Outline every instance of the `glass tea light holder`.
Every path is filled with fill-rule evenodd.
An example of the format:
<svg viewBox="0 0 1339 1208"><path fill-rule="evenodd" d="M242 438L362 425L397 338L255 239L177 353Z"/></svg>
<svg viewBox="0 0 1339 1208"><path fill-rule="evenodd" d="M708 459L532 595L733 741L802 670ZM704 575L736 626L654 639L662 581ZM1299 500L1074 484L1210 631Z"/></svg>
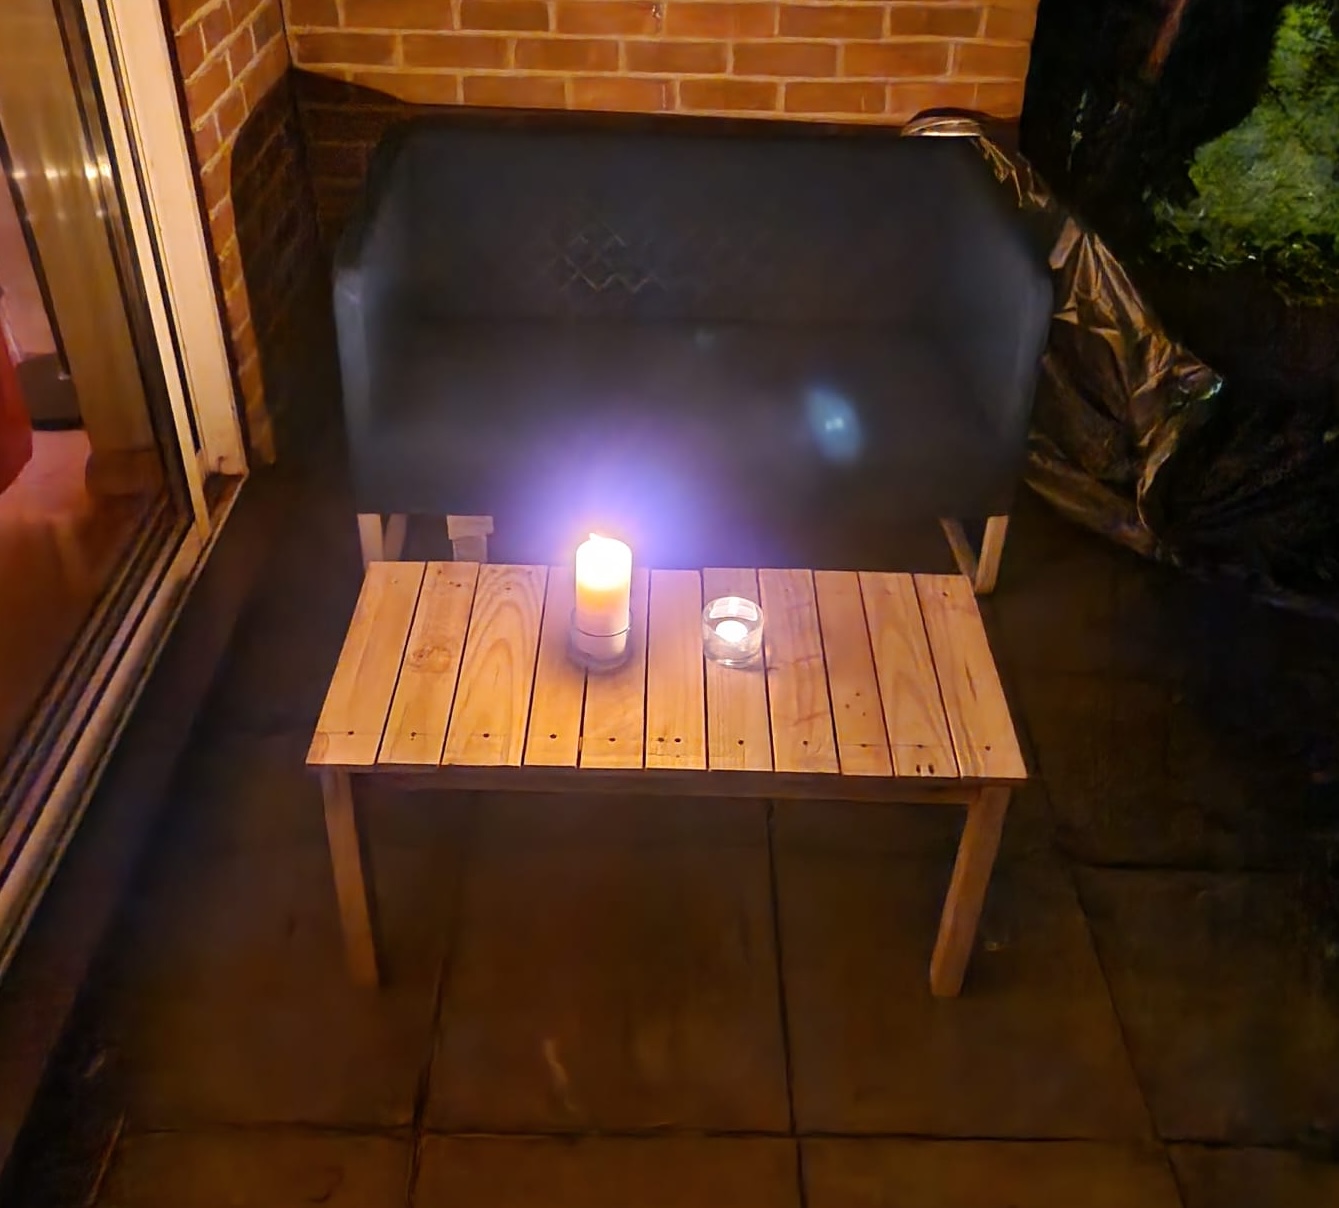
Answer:
<svg viewBox="0 0 1339 1208"><path fill-rule="evenodd" d="M758 604L746 598L737 596L726 596L711 600L704 609L702 625L704 649L707 657L720 664L730 667L744 667L756 662L761 653L764 621L762 610Z"/></svg>
<svg viewBox="0 0 1339 1208"><path fill-rule="evenodd" d="M593 534L577 549L575 559L575 601L569 638L570 651L576 662L592 670L613 669L626 660L629 645L632 554L629 546L621 541Z"/></svg>

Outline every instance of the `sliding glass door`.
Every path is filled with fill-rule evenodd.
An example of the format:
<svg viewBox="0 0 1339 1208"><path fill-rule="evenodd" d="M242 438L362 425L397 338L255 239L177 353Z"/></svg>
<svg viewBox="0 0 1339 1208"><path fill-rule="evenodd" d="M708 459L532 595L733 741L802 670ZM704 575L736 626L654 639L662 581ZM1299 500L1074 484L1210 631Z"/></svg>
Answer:
<svg viewBox="0 0 1339 1208"><path fill-rule="evenodd" d="M236 424L218 411L232 402L211 288L206 309L171 294L172 268L202 266L198 215L193 212L171 248L156 215L166 197L180 199L187 165L175 108L155 134L181 154L152 159L142 153L152 132L135 115L162 94L166 53L157 6L135 4L137 24L117 22L117 5L98 0L6 0L0 7L0 343L0 970L61 852L182 586L200 560L231 493L227 480L206 481L205 467L241 469ZM231 448L204 449L204 428Z"/></svg>

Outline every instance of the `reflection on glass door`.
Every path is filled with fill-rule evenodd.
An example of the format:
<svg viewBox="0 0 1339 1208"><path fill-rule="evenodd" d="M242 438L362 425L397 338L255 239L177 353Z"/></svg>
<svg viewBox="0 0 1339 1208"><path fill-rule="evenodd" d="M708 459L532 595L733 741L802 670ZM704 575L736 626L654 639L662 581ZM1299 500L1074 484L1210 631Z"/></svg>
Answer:
<svg viewBox="0 0 1339 1208"><path fill-rule="evenodd" d="M98 99L90 85L90 60L76 6L47 0L5 0L0 6L0 149L6 178L0 194L0 771L41 743L43 720L73 690L99 634L115 628L117 600L126 597L136 574L190 519L181 488L181 453L166 409L162 368L147 330L143 288L125 230ZM0 774L0 876L23 830Z"/></svg>

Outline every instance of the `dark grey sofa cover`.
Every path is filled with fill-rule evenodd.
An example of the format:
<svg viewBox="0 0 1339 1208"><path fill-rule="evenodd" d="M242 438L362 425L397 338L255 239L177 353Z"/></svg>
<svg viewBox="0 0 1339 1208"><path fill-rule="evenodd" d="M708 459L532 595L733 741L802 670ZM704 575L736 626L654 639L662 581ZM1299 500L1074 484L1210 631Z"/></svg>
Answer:
<svg viewBox="0 0 1339 1208"><path fill-rule="evenodd" d="M432 119L396 128L376 152L364 198L336 253L335 304L346 421L359 512L494 515L496 556L519 561L563 558L589 528L625 536L648 565L840 563L841 536L945 516L970 520L1007 512L1021 470L1037 366L1051 314L1051 288L1045 260L975 148L955 139L823 136L762 127L744 137L707 130L484 126Z"/></svg>

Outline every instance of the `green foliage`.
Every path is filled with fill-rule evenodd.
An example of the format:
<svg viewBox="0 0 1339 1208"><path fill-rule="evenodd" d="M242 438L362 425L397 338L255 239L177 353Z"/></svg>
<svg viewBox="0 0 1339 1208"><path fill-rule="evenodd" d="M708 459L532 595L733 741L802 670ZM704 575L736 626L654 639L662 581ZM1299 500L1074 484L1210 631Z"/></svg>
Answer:
<svg viewBox="0 0 1339 1208"><path fill-rule="evenodd" d="M1159 198L1153 205L1158 227L1154 249L1189 268L1219 268L1259 264L1288 299L1301 302L1321 302L1339 297L1339 39L1335 32L1335 0L1300 0L1286 8L1270 61L1267 87L1255 108L1239 126L1198 149L1188 173L1197 195L1186 205Z"/></svg>

